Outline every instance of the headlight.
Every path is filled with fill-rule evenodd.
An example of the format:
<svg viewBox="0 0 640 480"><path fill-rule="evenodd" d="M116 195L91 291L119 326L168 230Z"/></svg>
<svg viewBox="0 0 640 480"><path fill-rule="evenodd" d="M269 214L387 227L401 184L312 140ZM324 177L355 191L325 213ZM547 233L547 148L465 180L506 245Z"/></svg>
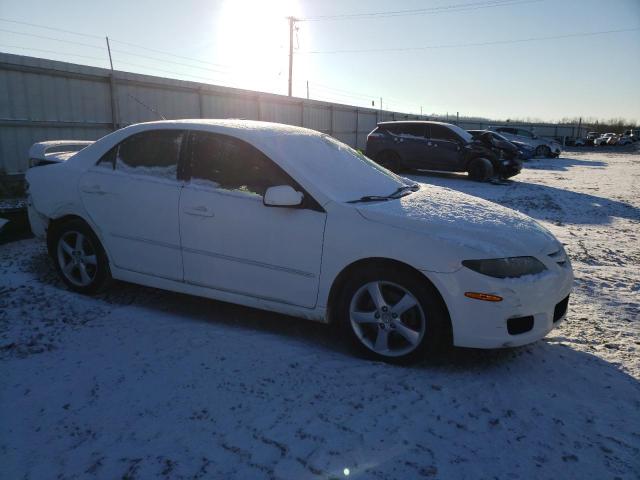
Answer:
<svg viewBox="0 0 640 480"><path fill-rule="evenodd" d="M476 272L489 276L497 278L515 278L527 275L537 274L543 272L546 268L543 263L533 257L526 256L524 257L515 257L495 259L477 260L466 260L462 262L462 265Z"/></svg>

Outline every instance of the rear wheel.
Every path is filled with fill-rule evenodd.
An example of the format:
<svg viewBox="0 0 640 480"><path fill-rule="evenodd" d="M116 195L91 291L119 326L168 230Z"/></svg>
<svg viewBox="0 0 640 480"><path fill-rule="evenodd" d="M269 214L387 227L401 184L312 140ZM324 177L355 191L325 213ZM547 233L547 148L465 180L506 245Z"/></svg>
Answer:
<svg viewBox="0 0 640 480"><path fill-rule="evenodd" d="M391 171L396 173L400 172L401 168L401 164L399 156L395 153L390 151L384 151L376 156L375 160L378 164Z"/></svg>
<svg viewBox="0 0 640 480"><path fill-rule="evenodd" d="M416 274L402 269L392 269L381 266L371 266L359 272L346 282L338 306L338 312L342 329L353 347L360 353L367 357L395 363L405 363L417 360L428 354L435 354L451 343L448 314L435 290L427 282Z"/></svg>
<svg viewBox="0 0 640 480"><path fill-rule="evenodd" d="M476 181L487 181L494 176L494 172L493 165L488 159L484 158L476 158L471 161L469 165L468 172L470 178Z"/></svg>
<svg viewBox="0 0 640 480"><path fill-rule="evenodd" d="M69 288L80 293L95 293L105 286L111 277L107 258L103 248L97 237L91 229L84 221L77 219L65 223L55 228L51 241L51 251L58 272L62 279Z"/></svg>

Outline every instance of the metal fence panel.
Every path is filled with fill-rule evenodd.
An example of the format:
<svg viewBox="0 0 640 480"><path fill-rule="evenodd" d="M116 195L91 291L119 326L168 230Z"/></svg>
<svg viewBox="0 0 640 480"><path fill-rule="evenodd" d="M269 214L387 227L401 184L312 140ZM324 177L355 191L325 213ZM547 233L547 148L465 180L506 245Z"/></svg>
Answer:
<svg viewBox="0 0 640 480"><path fill-rule="evenodd" d="M311 105L313 106L305 105L303 122L305 127L326 133L329 133L331 128L331 110L329 106Z"/></svg>
<svg viewBox="0 0 640 480"><path fill-rule="evenodd" d="M333 135L349 145L363 149L366 147L366 135L381 121L427 118L416 115L354 107L318 101L267 94L205 84L116 71L31 57L0 53L0 170L9 173L22 173L28 166L27 151L32 143L52 139L96 139L111 131L114 124L122 126L133 123L158 119L160 114L169 119L180 118L233 118L254 119L303 126ZM538 135L556 137L585 135L587 128L579 130L573 126L541 124L521 126L535 131ZM459 124L464 128L486 128L489 124L464 121ZM112 100L117 108L112 112Z"/></svg>
<svg viewBox="0 0 640 480"><path fill-rule="evenodd" d="M256 97L225 96L217 94L210 94L203 92L201 93L202 101L202 114L203 118L231 118L259 120L259 113L258 102Z"/></svg>

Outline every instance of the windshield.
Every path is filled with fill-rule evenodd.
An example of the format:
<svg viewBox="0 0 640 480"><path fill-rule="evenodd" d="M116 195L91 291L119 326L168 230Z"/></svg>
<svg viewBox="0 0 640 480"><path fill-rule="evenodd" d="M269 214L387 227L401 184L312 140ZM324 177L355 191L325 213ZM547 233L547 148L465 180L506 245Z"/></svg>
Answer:
<svg viewBox="0 0 640 480"><path fill-rule="evenodd" d="M473 136L468 132L460 127L452 124L447 126L452 130L459 136L467 143L469 143L473 141Z"/></svg>
<svg viewBox="0 0 640 480"><path fill-rule="evenodd" d="M492 132L493 136L499 140L509 143L511 142L504 137L498 133L494 132Z"/></svg>
<svg viewBox="0 0 640 480"><path fill-rule="evenodd" d="M328 135L294 135L282 136L278 146L279 153L286 158L292 169L295 173L294 177L304 177L307 182L314 185L326 195L335 201L344 202L352 201L365 196L389 196L405 185L415 184L381 167L364 155L345 144Z"/></svg>

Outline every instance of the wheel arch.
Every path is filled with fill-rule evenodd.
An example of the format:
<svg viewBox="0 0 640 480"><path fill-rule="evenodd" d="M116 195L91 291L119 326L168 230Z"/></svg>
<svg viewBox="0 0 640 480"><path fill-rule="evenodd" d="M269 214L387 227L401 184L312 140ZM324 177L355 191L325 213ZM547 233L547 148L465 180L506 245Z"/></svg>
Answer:
<svg viewBox="0 0 640 480"><path fill-rule="evenodd" d="M340 294L347 280L358 271L373 265L380 266L380 265L403 270L412 275L428 286L442 305L448 320L450 341L452 338L452 330L450 313L447 304L438 289L425 273L406 263L398 260L382 257L369 257L354 261L343 268L333 281L329 293L327 307L327 323L332 324L336 324L337 316L336 308L338 307Z"/></svg>
<svg viewBox="0 0 640 480"><path fill-rule="evenodd" d="M55 245L53 245L55 234L59 228L70 221L79 220L86 224L100 241L100 238L96 231L93 227L86 219L79 215L75 214L65 214L58 217L49 219L46 236L47 249L51 256L55 250Z"/></svg>

